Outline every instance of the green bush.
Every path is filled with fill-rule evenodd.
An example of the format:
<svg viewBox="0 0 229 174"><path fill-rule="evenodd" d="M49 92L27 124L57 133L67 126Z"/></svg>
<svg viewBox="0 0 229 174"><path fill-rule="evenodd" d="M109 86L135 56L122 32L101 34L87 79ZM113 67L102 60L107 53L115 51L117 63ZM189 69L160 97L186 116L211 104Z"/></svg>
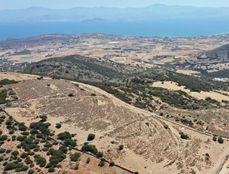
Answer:
<svg viewBox="0 0 229 174"><path fill-rule="evenodd" d="M8 85L17 83L18 82L14 80L4 79L2 80L0 80L0 85Z"/></svg>
<svg viewBox="0 0 229 174"><path fill-rule="evenodd" d="M61 128L61 124L59 123L57 123L56 126L57 129L60 129Z"/></svg>
<svg viewBox="0 0 229 174"><path fill-rule="evenodd" d="M6 151L6 149L2 148L0 148L0 153L5 153Z"/></svg>
<svg viewBox="0 0 229 174"><path fill-rule="evenodd" d="M40 167L44 167L46 164L46 159L43 157L39 155L35 155L34 158L34 159L38 166L39 165Z"/></svg>
<svg viewBox="0 0 229 174"><path fill-rule="evenodd" d="M218 141L221 145L222 144L224 143L224 139L222 137L218 137Z"/></svg>
<svg viewBox="0 0 229 174"><path fill-rule="evenodd" d="M90 162L90 158L88 157L86 161L86 164L89 164Z"/></svg>
<svg viewBox="0 0 229 174"><path fill-rule="evenodd" d="M180 132L180 135L181 139L189 139L189 136L186 134L182 132Z"/></svg>
<svg viewBox="0 0 229 174"><path fill-rule="evenodd" d="M66 146L75 147L76 145L76 140L71 139L68 139L64 140L64 145Z"/></svg>
<svg viewBox="0 0 229 174"><path fill-rule="evenodd" d="M99 166L102 167L105 165L105 160L106 159L102 158L99 163Z"/></svg>
<svg viewBox="0 0 229 174"><path fill-rule="evenodd" d="M4 168L4 172L5 171L15 170L16 169L18 165L14 162L10 162L12 163L7 163Z"/></svg>
<svg viewBox="0 0 229 174"><path fill-rule="evenodd" d="M19 123L18 125L18 129L21 131L26 131L27 129L27 128L24 123Z"/></svg>
<svg viewBox="0 0 229 174"><path fill-rule="evenodd" d="M97 152L96 157L98 158L102 158L103 156L103 152Z"/></svg>
<svg viewBox="0 0 229 174"><path fill-rule="evenodd" d="M19 154L19 152L17 151L13 151L11 154L14 156L18 156Z"/></svg>
<svg viewBox="0 0 229 174"><path fill-rule="evenodd" d="M28 174L34 174L34 170L32 169L31 168L28 172Z"/></svg>
<svg viewBox="0 0 229 174"><path fill-rule="evenodd" d="M8 102L6 99L7 97L7 92L8 91L4 90L0 92L0 104L4 104Z"/></svg>
<svg viewBox="0 0 229 174"><path fill-rule="evenodd" d="M54 167L50 167L48 170L49 173L51 173L55 172L55 168Z"/></svg>
<svg viewBox="0 0 229 174"><path fill-rule="evenodd" d="M61 133L60 132L57 136L58 139L63 141L67 139L71 139L72 137L70 133L65 131L66 132Z"/></svg>
<svg viewBox="0 0 229 174"><path fill-rule="evenodd" d="M95 134L90 133L87 138L87 141L93 141L95 138Z"/></svg>
<svg viewBox="0 0 229 174"><path fill-rule="evenodd" d="M89 152L95 155L99 152L98 151L95 145L87 144L86 143L82 146L81 150L85 152Z"/></svg>
<svg viewBox="0 0 229 174"><path fill-rule="evenodd" d="M33 163L29 156L27 156L25 160L25 163L28 165Z"/></svg>
<svg viewBox="0 0 229 174"><path fill-rule="evenodd" d="M112 167L116 164L112 161L110 161L109 166Z"/></svg>
<svg viewBox="0 0 229 174"><path fill-rule="evenodd" d="M124 145L119 145L118 150L120 150L120 151L124 149Z"/></svg>
<svg viewBox="0 0 229 174"><path fill-rule="evenodd" d="M75 152L75 153L70 155L71 162L72 161L79 161L80 157L80 153Z"/></svg>
<svg viewBox="0 0 229 174"><path fill-rule="evenodd" d="M60 147L58 150L52 149L49 150L48 154L51 155L49 159L50 166L56 166L62 161L66 158L66 154L65 154L66 152L62 150L64 149Z"/></svg>

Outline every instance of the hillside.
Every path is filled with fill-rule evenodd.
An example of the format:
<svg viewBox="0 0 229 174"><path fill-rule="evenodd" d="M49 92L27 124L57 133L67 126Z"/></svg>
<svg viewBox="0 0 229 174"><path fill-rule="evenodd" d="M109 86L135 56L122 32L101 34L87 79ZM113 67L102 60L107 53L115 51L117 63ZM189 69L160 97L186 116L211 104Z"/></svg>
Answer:
<svg viewBox="0 0 229 174"><path fill-rule="evenodd" d="M213 50L207 52L206 55L210 60L213 60L223 62L229 62L229 44L227 44Z"/></svg>
<svg viewBox="0 0 229 174"><path fill-rule="evenodd" d="M116 63L112 61L104 59L97 59L83 56L79 55L71 55L73 56L69 56L49 59L30 64L25 68L24 72L29 73L43 75L47 75L56 78L64 78L73 80L88 81L104 81L113 79L111 80L113 81L123 79L128 76L128 74L138 71L135 67L127 66L123 64Z"/></svg>
<svg viewBox="0 0 229 174"><path fill-rule="evenodd" d="M175 95L169 91L151 88L151 83L159 81L172 81L194 92L209 92L217 90L228 91L228 83L226 82L214 81L213 77L208 77L200 74L199 76L193 76L181 74L167 68L163 68L157 67L144 69L146 68L135 67L128 65L121 64L105 59L97 59L77 55L73 56L69 56L57 58L47 59L39 62L28 64L22 72L41 75L47 75L54 78L61 78L82 81L82 82L94 85L108 92L113 94L117 97L126 102L142 108L147 108L154 111L155 106L151 103L152 99L152 96L160 97L162 101L176 107L184 109L202 109L218 105L214 100L197 100L193 98L187 93L178 91Z"/></svg>
<svg viewBox="0 0 229 174"><path fill-rule="evenodd" d="M224 170L226 163L225 159L228 153L228 143L225 139L223 144L212 141L213 134L202 131L198 131L181 124L166 119L150 112L132 106L125 103L104 91L96 87L81 83L64 80L56 80L48 78L43 79L35 76L31 79L25 80L28 75L18 74L9 74L12 80L15 75L21 76L22 81L17 77L18 82L3 86L0 90L13 90L5 96L11 102L5 106L5 111L12 116L11 121L14 120L25 123L25 126L32 128L31 123L39 122L40 119L46 119L40 123L50 123L49 129L54 133L53 138L56 139L61 132L67 131L75 135L73 139L77 139L76 149L81 149L86 141L89 134L93 133L96 138L88 143L96 145L97 149L103 153L104 158L130 170L146 174L153 172L164 174L169 172L186 174L191 172L200 173L214 173L219 170ZM108 167L108 163L103 167L98 167L99 161L90 156L91 162L86 164L88 158L87 154L82 153L79 164L79 170L75 169L73 173L84 173L88 170L95 173L100 173L100 171L111 173L125 173L125 171L120 171L120 168L112 167ZM70 172L68 164L68 158L59 164L62 165L55 169L55 173L66 171ZM2 124L2 129L3 133L11 137L7 129L3 129L5 124L4 120L9 118L6 114ZM11 141L3 142L2 148L7 149ZM39 153L33 149L34 154L31 155L31 159ZM46 168L35 166L45 172ZM74 154L74 148L67 153ZM14 142L12 144L11 150L15 148ZM42 150L39 154L45 155ZM216 121L214 126L219 126ZM56 128L59 123L61 128ZM4 156L3 161L8 160ZM22 134L17 129L17 133ZM18 140L14 141L18 144ZM14 97L7 95L14 95ZM43 115L48 117L41 117ZM12 124L16 126L19 124Z"/></svg>

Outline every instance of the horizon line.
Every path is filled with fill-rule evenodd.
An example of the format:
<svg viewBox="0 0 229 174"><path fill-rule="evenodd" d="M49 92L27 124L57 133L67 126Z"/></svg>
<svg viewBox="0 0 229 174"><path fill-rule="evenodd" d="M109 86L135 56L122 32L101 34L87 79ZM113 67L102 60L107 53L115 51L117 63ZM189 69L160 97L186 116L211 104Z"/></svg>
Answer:
<svg viewBox="0 0 229 174"><path fill-rule="evenodd" d="M41 9L58 10L69 10L77 8L86 8L90 9L95 8L105 8L122 9L141 9L148 8L154 6L160 6L177 7L182 7L199 8L210 8L214 9L225 8L229 8L229 6L206 6L184 5L180 5L166 4L160 3L156 3L154 4L149 5L142 7L125 7L103 6L95 6L91 7L85 6L77 6L69 8L54 8L39 6L32 6L24 8L14 8L0 9L0 11L15 10L19 10L36 9L34 8Z"/></svg>

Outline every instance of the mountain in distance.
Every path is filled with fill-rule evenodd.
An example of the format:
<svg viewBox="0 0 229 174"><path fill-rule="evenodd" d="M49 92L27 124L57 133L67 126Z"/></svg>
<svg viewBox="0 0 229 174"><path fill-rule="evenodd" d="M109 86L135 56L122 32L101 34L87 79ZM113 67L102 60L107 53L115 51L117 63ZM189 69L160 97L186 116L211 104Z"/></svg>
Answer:
<svg viewBox="0 0 229 174"><path fill-rule="evenodd" d="M165 19L205 19L209 18L216 19L227 19L229 16L229 7L222 7L218 8L208 7L179 6L172 6L160 4L156 4L143 8L121 8L99 7L90 8L84 7L78 7L70 9L52 9L36 7L26 8L28 9L4 10L0 11L0 22L22 22L37 21L35 22L52 21L56 22L63 21L90 21L94 22L106 20L119 21L119 20L128 21L145 21ZM93 20L98 19L100 20Z"/></svg>

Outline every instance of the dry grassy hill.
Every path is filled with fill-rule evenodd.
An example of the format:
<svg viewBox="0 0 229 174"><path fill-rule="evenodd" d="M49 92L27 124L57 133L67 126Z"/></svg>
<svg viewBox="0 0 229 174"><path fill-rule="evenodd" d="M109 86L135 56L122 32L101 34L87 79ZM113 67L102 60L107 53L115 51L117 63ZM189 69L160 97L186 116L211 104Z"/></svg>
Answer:
<svg viewBox="0 0 229 174"><path fill-rule="evenodd" d="M213 141L213 135L199 132L194 129L187 127L172 121L168 121L152 113L127 104L104 91L96 87L80 83L63 80L43 79L37 79L34 75L34 79L26 80L21 81L15 84L8 85L1 87L7 89L12 89L18 99L11 102L11 105L8 104L5 110L18 122L24 122L27 127L32 123L39 120L39 116L43 115L47 115L47 122L50 123L50 130L54 131L54 138L60 133L66 131L77 135L73 138L77 139L77 148L81 149L86 141L89 133L95 134L95 139L88 144L93 144L104 154L104 158L128 169L144 174L158 173L162 174L167 173L180 173L184 174L189 173L217 173L224 174L228 173L226 156L229 155L228 143L225 139L223 144ZM98 167L99 160L93 158L95 162L87 166L83 152L79 165L79 170L74 170L74 173L126 173L126 171L110 167L106 163L105 167ZM68 171L69 166L62 165L56 172L61 171ZM61 128L57 129L56 126L59 122Z"/></svg>

